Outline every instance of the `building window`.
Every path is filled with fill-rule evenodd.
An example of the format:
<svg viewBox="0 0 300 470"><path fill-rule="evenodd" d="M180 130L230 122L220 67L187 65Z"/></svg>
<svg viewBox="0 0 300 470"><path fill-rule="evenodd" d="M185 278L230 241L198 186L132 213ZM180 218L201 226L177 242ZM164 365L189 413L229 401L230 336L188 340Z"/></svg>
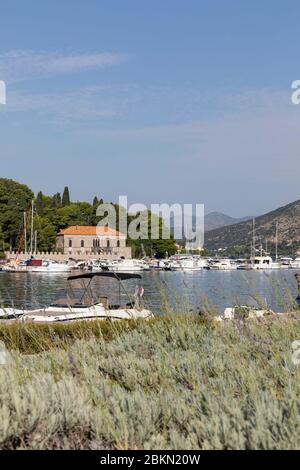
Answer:
<svg viewBox="0 0 300 470"><path fill-rule="evenodd" d="M118 240L117 242L117 246L119 249L120 245L120 240Z"/></svg>
<svg viewBox="0 0 300 470"><path fill-rule="evenodd" d="M81 240L81 248L84 248L84 240Z"/></svg>
<svg viewBox="0 0 300 470"><path fill-rule="evenodd" d="M107 240L106 245L108 249L110 246L110 240Z"/></svg>
<svg viewBox="0 0 300 470"><path fill-rule="evenodd" d="M69 248L72 248L72 241L70 238L69 243Z"/></svg>
<svg viewBox="0 0 300 470"><path fill-rule="evenodd" d="M99 239L93 239L93 247L96 248L100 246L100 242Z"/></svg>

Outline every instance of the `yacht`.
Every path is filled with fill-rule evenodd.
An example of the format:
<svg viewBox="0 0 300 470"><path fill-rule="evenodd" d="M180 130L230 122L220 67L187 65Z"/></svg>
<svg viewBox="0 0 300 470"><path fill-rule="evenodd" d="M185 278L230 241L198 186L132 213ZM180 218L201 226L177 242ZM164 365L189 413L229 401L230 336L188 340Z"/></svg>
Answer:
<svg viewBox="0 0 300 470"><path fill-rule="evenodd" d="M8 320L12 321L15 320L27 322L42 323L69 322L87 320L108 320L135 319L140 318L149 319L153 317L153 313L149 310L145 308L142 302L142 297L144 291L142 287L137 286L134 296L130 296L123 285L123 281L134 279L141 279L140 274L128 273L115 273L107 271L101 272L93 272L85 273L68 277L68 289L61 293L55 301L49 306L43 309L29 310L25 310L9 308L0 308L0 319L3 321ZM104 282L104 278L110 282L116 281L119 285L111 302L108 296L108 291L113 296L111 286L108 290ZM95 284L96 279L100 282Z"/></svg>
<svg viewBox="0 0 300 470"><path fill-rule="evenodd" d="M119 259L121 260L117 260L108 262L104 265L102 265L102 270L106 270L116 272L138 272L143 271L147 269L149 269L149 265L142 260L130 259Z"/></svg>
<svg viewBox="0 0 300 470"><path fill-rule="evenodd" d="M300 257L296 257L292 262L291 260L290 267L294 269L299 269L300 267Z"/></svg>
<svg viewBox="0 0 300 470"><path fill-rule="evenodd" d="M206 261L202 259L199 257L189 256L185 256L187 257L178 257L173 260L168 261L172 270L179 271L199 271L203 269L207 265Z"/></svg>
<svg viewBox="0 0 300 470"><path fill-rule="evenodd" d="M274 262L270 256L266 256L260 255L262 256L256 256L251 259L252 265L252 269L259 270L276 269L280 269L281 265L279 261Z"/></svg>
<svg viewBox="0 0 300 470"><path fill-rule="evenodd" d="M29 271L29 272L48 273L65 273L70 272L72 268L70 265L63 263L59 263L55 261L47 260L43 260L40 266L32 266Z"/></svg>
<svg viewBox="0 0 300 470"><path fill-rule="evenodd" d="M225 259L219 259L213 260L211 264L210 265L210 269L215 270L235 270L237 269L237 265L227 258L223 258Z"/></svg>
<svg viewBox="0 0 300 470"><path fill-rule="evenodd" d="M238 259L237 261L236 259L237 269L240 270L252 270L252 263L250 259Z"/></svg>
<svg viewBox="0 0 300 470"><path fill-rule="evenodd" d="M282 268L291 268L292 266L293 259L290 257L281 257L280 260L279 259ZM300 258L299 261L300 263Z"/></svg>

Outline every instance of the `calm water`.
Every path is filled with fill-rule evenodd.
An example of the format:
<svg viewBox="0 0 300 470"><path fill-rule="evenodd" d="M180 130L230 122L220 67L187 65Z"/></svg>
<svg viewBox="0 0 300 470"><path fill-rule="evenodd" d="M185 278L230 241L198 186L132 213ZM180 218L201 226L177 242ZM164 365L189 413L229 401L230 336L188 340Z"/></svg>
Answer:
<svg viewBox="0 0 300 470"><path fill-rule="evenodd" d="M257 271L234 271L222 272L206 270L192 273L166 272L144 272L142 283L145 289L145 298L155 311L159 311L164 298L177 305L187 301L196 307L200 307L205 297L222 311L226 306L230 306L238 303L255 305L258 296L265 301L276 311L282 311L285 305L298 295L294 275L296 271L292 270L276 270L267 272ZM12 305L19 308L34 308L49 305L56 297L57 292L66 287L66 275L27 273L6 273L0 272L0 303L5 306ZM132 280L125 283L129 291L133 292L137 281Z"/></svg>

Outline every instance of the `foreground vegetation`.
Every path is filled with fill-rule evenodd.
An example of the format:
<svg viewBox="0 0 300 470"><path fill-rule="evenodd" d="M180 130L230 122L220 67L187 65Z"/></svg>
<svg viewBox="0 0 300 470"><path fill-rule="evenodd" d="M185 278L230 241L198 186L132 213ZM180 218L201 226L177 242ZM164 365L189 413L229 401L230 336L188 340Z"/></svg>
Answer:
<svg viewBox="0 0 300 470"><path fill-rule="evenodd" d="M220 324L195 316L174 317L149 321L110 323L98 322L50 327L21 325L1 326L1 339L10 350L5 365L0 365L0 448L51 449L55 448L132 449L265 449L300 448L299 396L300 388L300 369L292 363L291 342L300 338L300 328L298 318L252 320Z"/></svg>

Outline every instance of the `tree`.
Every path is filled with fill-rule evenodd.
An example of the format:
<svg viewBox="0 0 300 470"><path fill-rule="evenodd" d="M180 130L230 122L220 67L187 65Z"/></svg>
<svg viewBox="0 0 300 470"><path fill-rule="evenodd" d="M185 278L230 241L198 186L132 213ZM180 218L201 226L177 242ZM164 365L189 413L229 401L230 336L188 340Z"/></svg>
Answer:
<svg viewBox="0 0 300 470"><path fill-rule="evenodd" d="M52 198L52 207L57 208L61 207L62 203L61 195L59 192L55 194Z"/></svg>
<svg viewBox="0 0 300 470"><path fill-rule="evenodd" d="M158 258L164 258L168 253L168 256L175 254L177 250L175 239L170 234L170 232L165 225L164 220L151 212L152 211L146 211L142 213L128 216L128 223L131 229L133 228L140 232L140 238L136 240L129 236L131 231L130 229L128 242L132 249L135 256L142 256L145 254L149 256L155 256Z"/></svg>
<svg viewBox="0 0 300 470"><path fill-rule="evenodd" d="M2 228L0 225L0 257L3 257L4 255L5 250L8 249L9 246L8 243L5 242L5 239L4 234L2 230Z"/></svg>
<svg viewBox="0 0 300 470"><path fill-rule="evenodd" d="M64 189L62 199L62 206L64 207L70 205L70 196L68 187L66 186Z"/></svg>
<svg viewBox="0 0 300 470"><path fill-rule="evenodd" d="M41 190L37 195L36 199L35 204L36 211L38 215L43 216L44 214L44 205L43 194Z"/></svg>
<svg viewBox="0 0 300 470"><path fill-rule="evenodd" d="M92 206L93 205L95 207L99 205L99 201L96 195L93 200Z"/></svg>
<svg viewBox="0 0 300 470"><path fill-rule="evenodd" d="M33 192L25 185L9 179L0 178L0 225L2 229L3 237L5 243L11 243L14 250L17 248L18 242L22 231L23 219L23 215L24 211L27 211L30 206L31 201L34 197Z"/></svg>
<svg viewBox="0 0 300 470"><path fill-rule="evenodd" d="M56 233L57 235L56 227L50 222L48 218L36 215L34 219L34 228L37 232L37 247L38 251L42 251L47 252L52 250L55 248L56 240Z"/></svg>

